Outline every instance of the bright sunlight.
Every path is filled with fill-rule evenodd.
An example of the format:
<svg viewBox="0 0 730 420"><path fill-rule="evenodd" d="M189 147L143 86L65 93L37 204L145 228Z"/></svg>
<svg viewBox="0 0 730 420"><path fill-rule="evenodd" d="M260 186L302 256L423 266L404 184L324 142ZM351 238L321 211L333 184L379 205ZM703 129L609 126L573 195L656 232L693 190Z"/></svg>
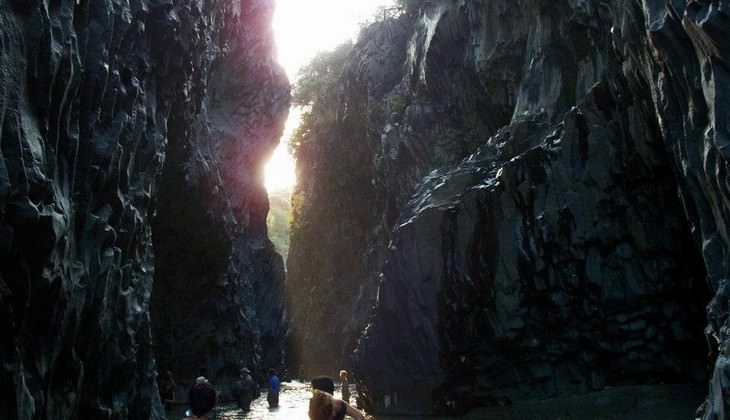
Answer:
<svg viewBox="0 0 730 420"><path fill-rule="evenodd" d="M360 23L370 20L380 7L393 5L393 0L276 0L276 7L273 24L277 47L279 61L284 68L291 82L295 81L299 69L315 56L318 52L327 51L348 40L356 38L360 28ZM288 140L299 122L300 114L294 108L290 112L282 139L265 168L265 186L269 192L290 189L295 183L295 164L287 149Z"/></svg>

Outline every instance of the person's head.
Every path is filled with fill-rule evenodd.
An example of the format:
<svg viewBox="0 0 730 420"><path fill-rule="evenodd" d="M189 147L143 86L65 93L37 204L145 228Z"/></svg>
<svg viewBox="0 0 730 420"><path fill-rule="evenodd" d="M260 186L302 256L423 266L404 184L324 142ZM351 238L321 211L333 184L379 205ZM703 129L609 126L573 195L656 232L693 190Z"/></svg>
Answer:
<svg viewBox="0 0 730 420"><path fill-rule="evenodd" d="M343 380L347 379L348 378L348 374L346 370L340 370L339 375L340 379Z"/></svg>
<svg viewBox="0 0 730 420"><path fill-rule="evenodd" d="M160 376L160 380L164 382L168 382L172 380L172 375L171 371L167 370L168 371L163 371L162 375Z"/></svg>
<svg viewBox="0 0 730 420"><path fill-rule="evenodd" d="M240 376L243 377L250 374L250 370L244 367L240 371Z"/></svg>
<svg viewBox="0 0 730 420"><path fill-rule="evenodd" d="M274 376L276 373L275 369L273 368L269 368L267 372L268 376Z"/></svg>
<svg viewBox="0 0 730 420"><path fill-rule="evenodd" d="M205 377L198 377L190 387L189 396L189 401L192 413L197 417L204 415L211 411L215 407L216 399L216 392L214 388Z"/></svg>
<svg viewBox="0 0 730 420"><path fill-rule="evenodd" d="M313 396L310 398L308 414L311 420L331 420L336 412L336 401L330 394L314 388L313 392Z"/></svg>
<svg viewBox="0 0 730 420"><path fill-rule="evenodd" d="M312 379L311 384L313 389L325 392L329 394L334 394L334 383L331 377L325 376L319 376Z"/></svg>

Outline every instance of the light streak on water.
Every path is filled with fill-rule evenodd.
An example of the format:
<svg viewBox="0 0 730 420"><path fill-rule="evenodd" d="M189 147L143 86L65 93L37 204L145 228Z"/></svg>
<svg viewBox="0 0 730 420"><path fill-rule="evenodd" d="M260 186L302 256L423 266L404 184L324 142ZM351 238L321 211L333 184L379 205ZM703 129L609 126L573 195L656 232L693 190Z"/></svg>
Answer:
<svg viewBox="0 0 730 420"><path fill-rule="evenodd" d="M215 420L307 420L308 401L312 394L310 384L295 380L287 382L282 382L278 408L269 409L264 388L259 397L253 401L249 412L243 412L232 402L221 403L217 404ZM176 409L167 412L167 419L174 420L181 420L187 407L181 406ZM351 394L355 396L355 387L351 384ZM340 392L336 390L335 397L340 398Z"/></svg>

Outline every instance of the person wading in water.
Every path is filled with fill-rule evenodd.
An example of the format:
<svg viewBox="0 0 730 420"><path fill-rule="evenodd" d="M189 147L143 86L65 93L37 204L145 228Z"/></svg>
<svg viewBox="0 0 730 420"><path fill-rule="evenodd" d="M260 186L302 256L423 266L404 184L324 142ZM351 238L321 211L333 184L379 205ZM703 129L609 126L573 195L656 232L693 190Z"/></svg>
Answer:
<svg viewBox="0 0 730 420"><path fill-rule="evenodd" d="M310 420L342 420L346 414L357 420L363 420L367 417L362 412L353 407L347 402L333 397L334 387L334 382L330 377L324 376L320 376L313 379L311 383L313 388L313 395L310 399L308 412Z"/></svg>
<svg viewBox="0 0 730 420"><path fill-rule="evenodd" d="M280 382L279 378L276 376L276 372L272 367L268 371L267 378L268 388L267 399L270 408L274 408L278 407L279 402Z"/></svg>
<svg viewBox="0 0 730 420"><path fill-rule="evenodd" d="M206 378L201 376L190 386L189 397L190 408L186 414L185 420L207 420L214 417L213 410L216 404L218 395L212 384L210 384Z"/></svg>
<svg viewBox="0 0 730 420"><path fill-rule="evenodd" d="M341 382L341 396L343 401L349 403L350 397L348 374L346 370L340 370L339 374Z"/></svg>
<svg viewBox="0 0 730 420"><path fill-rule="evenodd" d="M244 411L249 411L251 403L256 396L257 387L252 378L248 369L244 367L240 371L240 376L236 384L234 392L234 397L239 408Z"/></svg>

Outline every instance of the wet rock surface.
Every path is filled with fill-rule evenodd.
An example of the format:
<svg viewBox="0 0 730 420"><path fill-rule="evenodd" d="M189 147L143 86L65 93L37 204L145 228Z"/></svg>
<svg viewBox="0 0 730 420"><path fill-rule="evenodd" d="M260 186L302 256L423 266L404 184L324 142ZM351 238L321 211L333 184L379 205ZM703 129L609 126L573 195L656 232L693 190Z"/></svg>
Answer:
<svg viewBox="0 0 730 420"><path fill-rule="evenodd" d="M156 385L157 359L182 382L203 372L218 376L221 389L237 376L238 362L278 365L282 360L283 263L266 239L265 219L268 203L258 174L262 159L276 144L289 101L288 82L273 61L270 30L271 2L143 1L44 2L12 1L0 3L0 239L0 393L0 411L3 418L160 418L163 414Z"/></svg>
<svg viewBox="0 0 730 420"><path fill-rule="evenodd" d="M316 367L334 352L338 364L351 363L368 412L383 414L460 414L478 406L492 406L591 392L608 386L691 381L707 387L708 402L698 416L711 419L724 414L726 295L727 265L725 159L726 103L727 11L715 2L519 2L436 1L411 3L397 19L379 23L362 34L341 77L342 96L335 107L340 118L318 127L321 141L310 147L335 147L340 153L303 154L302 168L320 168L301 190L306 203L301 240L291 242L288 286L326 321L290 319L304 349L322 342L331 349L303 361ZM344 177L340 186L329 188L316 182L317 175L359 156L357 169L367 180ZM295 258L313 238L330 237L307 264ZM341 332L360 328L365 330L355 345ZM347 216L342 224L323 216L335 208ZM379 217L357 218L365 202ZM366 112L360 125L348 125L349 118ZM361 267L348 277L340 274L348 267ZM340 257L319 265L327 254ZM332 287L349 293L328 294ZM379 70L392 76L372 76Z"/></svg>

